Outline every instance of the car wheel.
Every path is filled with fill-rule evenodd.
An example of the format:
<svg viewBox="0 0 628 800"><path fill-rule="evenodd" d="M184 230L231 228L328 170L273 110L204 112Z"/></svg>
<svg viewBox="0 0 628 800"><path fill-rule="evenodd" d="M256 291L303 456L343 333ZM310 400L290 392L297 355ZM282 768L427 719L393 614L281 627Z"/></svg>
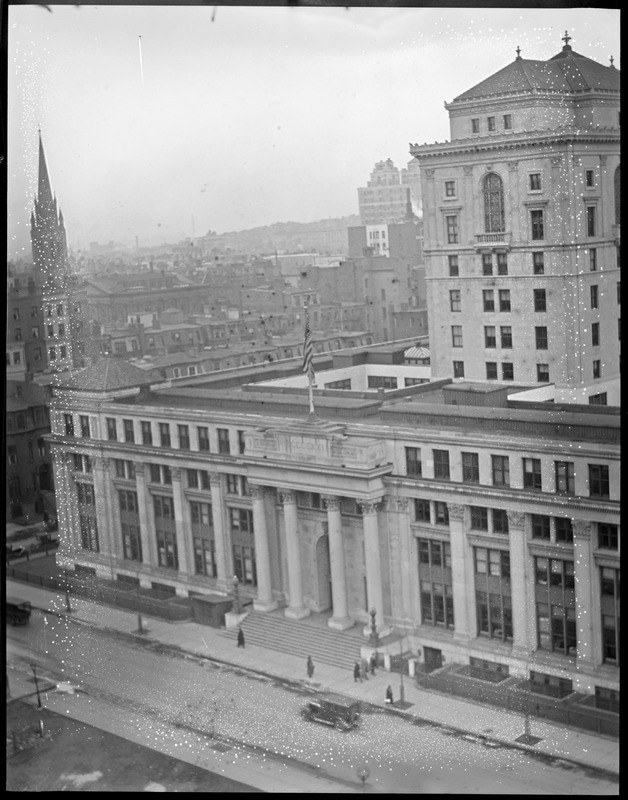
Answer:
<svg viewBox="0 0 628 800"><path fill-rule="evenodd" d="M342 731L346 730L346 724L341 720L337 720L335 723L335 728L338 730Z"/></svg>

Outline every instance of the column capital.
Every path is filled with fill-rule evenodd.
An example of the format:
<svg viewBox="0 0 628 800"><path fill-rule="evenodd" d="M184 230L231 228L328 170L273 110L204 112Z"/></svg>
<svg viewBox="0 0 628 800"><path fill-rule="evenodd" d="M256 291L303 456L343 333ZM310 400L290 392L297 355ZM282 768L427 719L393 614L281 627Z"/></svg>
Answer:
<svg viewBox="0 0 628 800"><path fill-rule="evenodd" d="M402 513L407 511L409 501L409 497L401 496L396 495L390 499L394 501L396 506L396 510Z"/></svg>
<svg viewBox="0 0 628 800"><path fill-rule="evenodd" d="M459 521L463 521L464 517L464 505L454 504L448 504L447 508L448 510L449 520L453 519Z"/></svg>
<svg viewBox="0 0 628 800"><path fill-rule="evenodd" d="M592 523L589 521L578 519L572 519L572 526L575 539L579 539L582 541L590 541L592 533Z"/></svg>
<svg viewBox="0 0 628 800"><path fill-rule="evenodd" d="M136 476L144 477L148 469L148 463L141 461L133 461Z"/></svg>
<svg viewBox="0 0 628 800"><path fill-rule="evenodd" d="M385 498L380 498L373 501L358 501L357 504L362 514L365 515L376 514L379 509L384 506L384 502Z"/></svg>
<svg viewBox="0 0 628 800"><path fill-rule="evenodd" d="M220 473L215 471L208 471L209 479L211 487L212 486L220 487L222 483L222 477Z"/></svg>
<svg viewBox="0 0 628 800"><path fill-rule="evenodd" d="M285 505L288 504L296 504L296 494L293 490L289 489L285 489L279 488L278 493L280 502Z"/></svg>
<svg viewBox="0 0 628 800"><path fill-rule="evenodd" d="M181 480L182 472L182 468L178 467L171 467L170 470L171 476L173 481L177 481L180 482Z"/></svg>
<svg viewBox="0 0 628 800"><path fill-rule="evenodd" d="M254 500L259 500L264 498L265 491L265 487L262 485L249 483L248 485L251 496Z"/></svg>
<svg viewBox="0 0 628 800"><path fill-rule="evenodd" d="M525 515L523 512L513 511L508 510L507 515L509 528L523 528L525 521Z"/></svg>
<svg viewBox="0 0 628 800"><path fill-rule="evenodd" d="M322 495L321 498L325 508L328 510L338 510L340 507L340 497L333 495Z"/></svg>

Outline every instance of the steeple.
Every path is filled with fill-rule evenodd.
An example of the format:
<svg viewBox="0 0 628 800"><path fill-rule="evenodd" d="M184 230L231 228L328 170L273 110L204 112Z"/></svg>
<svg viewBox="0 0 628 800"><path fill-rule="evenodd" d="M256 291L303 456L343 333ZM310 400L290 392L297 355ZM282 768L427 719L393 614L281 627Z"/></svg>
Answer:
<svg viewBox="0 0 628 800"><path fill-rule="evenodd" d="M41 130L39 130L39 161L38 184L38 201L41 207L49 206L52 209L54 201L48 173L41 134Z"/></svg>

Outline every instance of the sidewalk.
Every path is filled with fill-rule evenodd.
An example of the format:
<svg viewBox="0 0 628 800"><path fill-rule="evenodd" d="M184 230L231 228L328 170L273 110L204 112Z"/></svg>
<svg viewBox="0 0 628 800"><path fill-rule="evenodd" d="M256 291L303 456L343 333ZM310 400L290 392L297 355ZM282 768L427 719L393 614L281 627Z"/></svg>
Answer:
<svg viewBox="0 0 628 800"><path fill-rule="evenodd" d="M390 712L419 717L440 726L465 731L468 735L606 771L615 776L619 776L619 743L612 739L564 727L535 718L531 718L527 732L523 716L509 711L418 689L411 677L403 677L403 688L407 707L403 711L396 708ZM355 682L352 672L322 663L316 663L313 679L306 678L306 654L301 658L254 645L238 648L234 639L227 638L224 631L190 622L172 623L143 616L143 626L147 632L144 637L195 655L202 656L290 681L297 681L316 690L332 691L355 697L366 703L384 706L386 686L392 685L395 701L400 699L401 675L379 671L364 682ZM72 612L68 614L64 595L7 579L5 593L29 600L34 608L70 617L76 622L128 633L136 633L138 620L135 613L97 604L72 596ZM516 741L526 733L539 740L532 744Z"/></svg>

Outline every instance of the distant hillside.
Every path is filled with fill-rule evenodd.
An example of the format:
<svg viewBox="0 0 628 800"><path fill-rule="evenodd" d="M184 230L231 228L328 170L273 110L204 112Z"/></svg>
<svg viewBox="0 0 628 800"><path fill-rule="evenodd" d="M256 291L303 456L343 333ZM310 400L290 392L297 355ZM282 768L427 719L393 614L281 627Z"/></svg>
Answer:
<svg viewBox="0 0 628 800"><path fill-rule="evenodd" d="M257 237L291 236L306 232L315 232L329 230L338 230L353 226L359 226L361 223L359 215L351 215L346 217L334 218L330 218L309 223L289 222L279 222L269 225L246 230L226 232L220 235L227 236L240 236L251 235Z"/></svg>

